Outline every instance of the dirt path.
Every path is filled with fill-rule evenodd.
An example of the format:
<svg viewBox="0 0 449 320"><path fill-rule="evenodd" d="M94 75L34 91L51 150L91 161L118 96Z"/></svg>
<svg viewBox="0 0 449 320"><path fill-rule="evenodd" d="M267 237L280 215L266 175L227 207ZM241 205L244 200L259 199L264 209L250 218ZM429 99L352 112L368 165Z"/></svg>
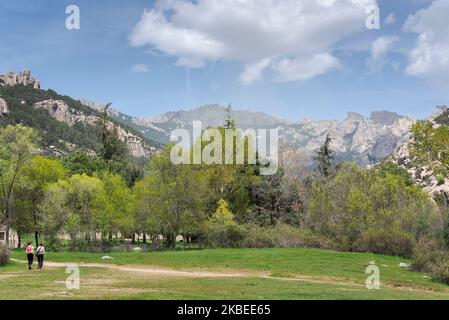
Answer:
<svg viewBox="0 0 449 320"><path fill-rule="evenodd" d="M47 267L63 267L76 266L81 267L104 268L132 273L143 273L151 275L175 277L204 278L215 278L238 277L249 277L253 276L260 277L269 276L265 273L235 272L219 272L199 270L180 270L164 268L152 266L126 266L109 264L91 263L78 263L56 262L45 261L44 266ZM26 263L26 261L14 259L10 259L15 262Z"/></svg>
<svg viewBox="0 0 449 320"><path fill-rule="evenodd" d="M353 280L329 276L319 275L300 275L289 277L281 277L273 276L268 272L228 271L230 272L224 272L200 270L180 270L165 268L154 266L144 266L120 265L97 263L79 263L57 262L46 261L44 267L67 267L72 266L98 268L104 268L129 273L145 274L150 276L171 277L194 278L237 278L252 277L285 281L295 281L307 283L313 283L357 287L364 287L365 283L360 283ZM398 285L386 283L382 283L382 287L398 290L414 291L424 293L431 293L436 291L428 288L407 286L408 285ZM26 261L14 259L10 260L21 263L27 263Z"/></svg>

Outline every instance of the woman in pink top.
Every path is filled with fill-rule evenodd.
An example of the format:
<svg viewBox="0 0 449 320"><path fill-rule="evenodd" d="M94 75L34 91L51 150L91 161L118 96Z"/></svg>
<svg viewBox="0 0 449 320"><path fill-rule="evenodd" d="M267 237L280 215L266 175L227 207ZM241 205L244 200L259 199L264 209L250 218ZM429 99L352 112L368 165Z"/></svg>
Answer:
<svg viewBox="0 0 449 320"><path fill-rule="evenodd" d="M29 268L30 271L32 268L32 267L34 256L34 248L31 241L28 241L26 249L27 256Z"/></svg>

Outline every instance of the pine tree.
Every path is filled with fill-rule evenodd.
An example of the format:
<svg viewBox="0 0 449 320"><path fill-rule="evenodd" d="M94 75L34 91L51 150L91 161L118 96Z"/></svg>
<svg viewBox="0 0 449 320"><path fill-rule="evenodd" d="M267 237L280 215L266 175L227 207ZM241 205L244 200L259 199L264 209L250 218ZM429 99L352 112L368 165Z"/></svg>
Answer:
<svg viewBox="0 0 449 320"><path fill-rule="evenodd" d="M320 172L324 177L328 177L332 174L334 163L333 164L335 157L335 153L332 149L331 151L330 145L332 142L329 132L326 137L326 139L323 145L317 150L316 149L315 156L312 158L317 162L318 166L318 169Z"/></svg>
<svg viewBox="0 0 449 320"><path fill-rule="evenodd" d="M235 119L233 119L231 115L232 111L232 106L230 103L225 109L227 116L227 120L226 118L224 128L227 129L235 129L236 125L236 123Z"/></svg>
<svg viewBox="0 0 449 320"><path fill-rule="evenodd" d="M127 152L125 143L121 141L119 137L118 132L117 126L110 121L108 115L108 110L112 103L108 103L104 108L98 124L100 131L100 140L102 145L101 150L101 157L107 162L114 160L119 161L125 158Z"/></svg>

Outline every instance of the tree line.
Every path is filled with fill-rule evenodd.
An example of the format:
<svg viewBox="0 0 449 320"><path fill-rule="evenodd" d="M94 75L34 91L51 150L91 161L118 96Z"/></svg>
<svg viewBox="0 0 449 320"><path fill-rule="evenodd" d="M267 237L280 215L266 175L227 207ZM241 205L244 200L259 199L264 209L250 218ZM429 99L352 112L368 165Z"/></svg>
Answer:
<svg viewBox="0 0 449 320"><path fill-rule="evenodd" d="M98 138L103 150L98 156L82 152L71 153L61 158L48 158L36 154L40 139L34 130L20 125L0 128L0 205L3 224L23 235L33 233L37 243L42 236L57 249L63 233L70 239L70 246L95 242L112 242L137 237L155 249L163 247L175 248L177 236L182 235L185 242L211 246L232 247L308 246L412 256L417 243L426 238L449 240L447 211L445 205L433 199L412 182L409 173L401 167L388 162L370 169L363 168L351 163L336 164L331 146L332 138L328 136L313 158L291 151L282 153L279 172L271 176L259 175L260 164L226 165L174 165L170 159L171 145L149 160L142 175L137 174L130 180L122 169L127 160L126 148L122 148L112 128L106 128L100 121ZM220 131L235 127L229 118ZM236 134L234 139L245 139ZM251 143L247 140L245 144L248 149Z"/></svg>

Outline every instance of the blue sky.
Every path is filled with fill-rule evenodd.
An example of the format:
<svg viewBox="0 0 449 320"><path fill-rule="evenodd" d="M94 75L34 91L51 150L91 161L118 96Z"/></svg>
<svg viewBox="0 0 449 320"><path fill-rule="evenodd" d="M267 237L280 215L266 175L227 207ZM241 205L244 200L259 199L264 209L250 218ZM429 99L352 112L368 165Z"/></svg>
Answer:
<svg viewBox="0 0 449 320"><path fill-rule="evenodd" d="M84 0L0 0L0 71L18 71L25 67L30 68L34 76L41 80L43 88L50 88L73 97L111 103L125 113L146 118L169 111L192 108L207 104L225 104L231 102L235 108L259 111L295 120L306 117L314 119L343 119L349 110L367 115L376 110L388 110L420 117L427 117L436 105L449 104L449 30L444 17L449 16L449 5L447 0L359 0L367 6L375 3L380 7L381 30L368 30L364 25L368 14L350 0L269 0L254 6L256 2L234 5L235 0L198 0L193 3L187 0L154 1ZM66 7L73 4L80 8L81 30L65 29ZM308 1L300 11L295 9ZM314 1L325 4L310 5Z"/></svg>

